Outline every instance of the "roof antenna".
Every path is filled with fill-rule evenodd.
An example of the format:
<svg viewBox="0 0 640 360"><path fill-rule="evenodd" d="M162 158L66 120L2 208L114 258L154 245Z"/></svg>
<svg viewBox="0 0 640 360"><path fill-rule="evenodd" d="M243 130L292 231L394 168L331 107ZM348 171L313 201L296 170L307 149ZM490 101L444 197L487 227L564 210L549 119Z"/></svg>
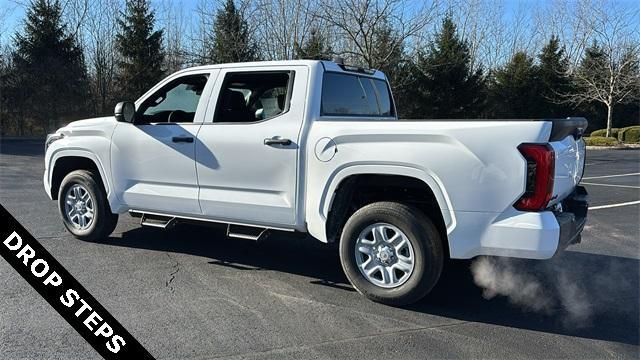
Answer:
<svg viewBox="0 0 640 360"><path fill-rule="evenodd" d="M339 65L344 65L344 59L341 57L334 57L333 60L333 62Z"/></svg>

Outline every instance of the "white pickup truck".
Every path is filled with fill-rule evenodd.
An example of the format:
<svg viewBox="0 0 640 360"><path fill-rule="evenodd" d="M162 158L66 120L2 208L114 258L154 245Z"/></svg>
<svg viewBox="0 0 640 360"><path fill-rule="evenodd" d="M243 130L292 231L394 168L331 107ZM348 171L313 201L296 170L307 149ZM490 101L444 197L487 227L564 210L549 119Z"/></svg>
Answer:
<svg viewBox="0 0 640 360"><path fill-rule="evenodd" d="M305 232L322 242L338 242L344 272L355 288L374 301L397 305L412 303L427 294L438 280L446 258L467 259L482 255L546 259L579 240L587 214L587 195L580 183L585 163L585 146L581 136L588 123L582 118L521 120L399 120L384 73L334 62L302 60L211 65L187 69L165 78L134 103L124 101L116 106L115 116L73 122L47 137L43 186L51 199L57 200L64 225L75 237L94 240L106 237L114 230L119 214L127 212L141 219L141 225L166 227L181 221L225 224L228 236L256 240L269 231Z"/></svg>

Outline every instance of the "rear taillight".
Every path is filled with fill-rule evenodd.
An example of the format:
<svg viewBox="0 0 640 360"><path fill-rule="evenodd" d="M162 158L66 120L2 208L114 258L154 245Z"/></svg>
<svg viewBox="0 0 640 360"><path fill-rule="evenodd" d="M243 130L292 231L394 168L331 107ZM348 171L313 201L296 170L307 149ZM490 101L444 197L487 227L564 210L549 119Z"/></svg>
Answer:
<svg viewBox="0 0 640 360"><path fill-rule="evenodd" d="M537 211L545 209L551 199L553 192L553 188L555 168L555 154L553 148L548 144L522 144L517 148L527 161L526 190L522 197L515 203L514 207L519 210L524 211Z"/></svg>

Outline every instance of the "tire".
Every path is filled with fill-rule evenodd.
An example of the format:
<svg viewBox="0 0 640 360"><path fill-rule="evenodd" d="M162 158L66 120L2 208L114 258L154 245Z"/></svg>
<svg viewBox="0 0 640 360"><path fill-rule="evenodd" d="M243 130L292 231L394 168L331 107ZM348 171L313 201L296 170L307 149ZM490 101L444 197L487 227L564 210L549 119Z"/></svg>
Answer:
<svg viewBox="0 0 640 360"><path fill-rule="evenodd" d="M444 252L439 233L431 220L417 208L405 204L392 202L378 202L364 206L353 214L346 223L341 236L339 249L342 266L347 277L356 290L373 301L395 306L407 305L418 301L431 291L440 277L443 268ZM378 237L381 240L370 245L376 229L380 230ZM379 268L368 276L364 273L369 266ZM397 243L403 243L402 235L409 244L396 247ZM356 245L371 254L356 249ZM386 242L388 237L393 242ZM412 268L406 264L413 263Z"/></svg>
<svg viewBox="0 0 640 360"><path fill-rule="evenodd" d="M83 170L76 170L66 175L61 184L58 195L59 212L65 227L73 236L79 239L93 241L105 239L111 234L117 225L118 215L112 213L106 197L106 193L99 179L99 175L91 171Z"/></svg>

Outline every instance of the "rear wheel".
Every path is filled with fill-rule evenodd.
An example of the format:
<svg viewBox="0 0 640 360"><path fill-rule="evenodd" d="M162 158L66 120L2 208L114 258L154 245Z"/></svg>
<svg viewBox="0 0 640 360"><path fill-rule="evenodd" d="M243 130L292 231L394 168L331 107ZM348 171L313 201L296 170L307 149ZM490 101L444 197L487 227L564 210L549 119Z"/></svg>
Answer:
<svg viewBox="0 0 640 360"><path fill-rule="evenodd" d="M355 212L346 223L340 241L340 254L343 270L354 287L371 300L392 305L405 305L417 301L426 295L438 281L442 270L444 254L440 237L436 227L419 209L405 204L390 202L378 202L366 206Z"/></svg>
<svg viewBox="0 0 640 360"><path fill-rule="evenodd" d="M111 234L117 225L118 215L112 213L107 200L106 194L99 180L98 175L86 170L77 170L68 174L62 181L58 195L59 209L63 222L68 231L77 238L85 240L99 240L105 238Z"/></svg>

